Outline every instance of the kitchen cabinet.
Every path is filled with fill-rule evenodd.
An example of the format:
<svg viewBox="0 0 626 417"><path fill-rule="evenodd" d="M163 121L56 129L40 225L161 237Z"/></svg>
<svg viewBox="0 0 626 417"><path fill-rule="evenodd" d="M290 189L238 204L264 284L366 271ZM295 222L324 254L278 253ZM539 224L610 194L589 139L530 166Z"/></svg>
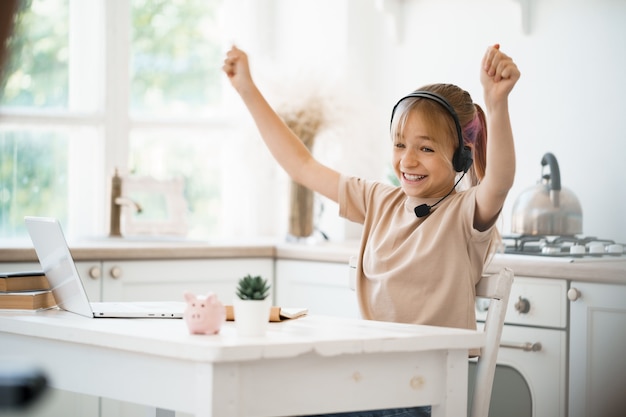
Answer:
<svg viewBox="0 0 626 417"><path fill-rule="evenodd" d="M8 263L2 262L4 263L0 263L0 271L5 272L10 272L31 271L37 271L42 269L38 262L12 262Z"/></svg>
<svg viewBox="0 0 626 417"><path fill-rule="evenodd" d="M626 351L626 285L620 285L578 282L572 282L568 295L570 302L570 347L569 370L569 417L597 416L612 417L623 416L626 409L626 397L623 390L626 385L626 362L623 356Z"/></svg>
<svg viewBox="0 0 626 417"><path fill-rule="evenodd" d="M85 290L88 296L91 301L102 301L102 282L101 277L102 263L98 261L80 261L75 263L76 267L80 276Z"/></svg>
<svg viewBox="0 0 626 417"><path fill-rule="evenodd" d="M242 258L238 259L217 259L203 260L199 259L181 260L158 260L106 261L101 264L102 284L101 301L142 301L183 300L183 291L189 291L199 294L214 292L224 304L230 304L239 279L247 274L260 275L272 282L274 278L273 260L262 258Z"/></svg>
<svg viewBox="0 0 626 417"><path fill-rule="evenodd" d="M242 277L248 274L263 276L273 283L274 279L274 263L272 258L234 258L232 259L199 259L169 260L79 261L75 263L85 289L91 301L144 301L183 300L183 292L187 290L199 294L214 292L224 304L230 304L238 281ZM5 271L41 270L40 264L34 262L0 263L0 270Z"/></svg>
<svg viewBox="0 0 626 417"><path fill-rule="evenodd" d="M327 315L354 318L360 317L355 291L349 289L349 268L348 263L343 263L293 260L285 260L277 259L276 264L276 304L287 307L307 307L310 314Z"/></svg>

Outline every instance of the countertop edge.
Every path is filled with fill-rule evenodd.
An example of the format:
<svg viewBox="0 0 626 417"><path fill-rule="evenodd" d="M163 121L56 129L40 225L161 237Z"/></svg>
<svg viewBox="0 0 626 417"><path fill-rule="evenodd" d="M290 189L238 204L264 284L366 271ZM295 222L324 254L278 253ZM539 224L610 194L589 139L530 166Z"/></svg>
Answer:
<svg viewBox="0 0 626 417"><path fill-rule="evenodd" d="M118 246L71 246L72 255L76 261L142 260L228 259L247 258L267 258L275 260L292 260L346 264L346 268L351 257L359 254L359 241L323 242L314 244L279 242L207 244L161 244ZM496 254L486 268L486 273L495 273L505 266L511 268L516 276L563 279L567 280L626 285L626 257L608 259L604 261L563 259L518 255ZM29 263L38 261L34 249L28 247L0 248L0 262Z"/></svg>

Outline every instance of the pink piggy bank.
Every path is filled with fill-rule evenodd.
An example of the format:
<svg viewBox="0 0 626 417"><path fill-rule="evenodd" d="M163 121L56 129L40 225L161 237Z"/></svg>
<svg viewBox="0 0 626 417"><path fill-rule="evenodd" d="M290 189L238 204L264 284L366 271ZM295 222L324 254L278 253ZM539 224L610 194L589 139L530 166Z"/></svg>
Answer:
<svg viewBox="0 0 626 417"><path fill-rule="evenodd" d="M193 294L189 292L185 292L184 297L187 302L187 306L184 312L184 319L191 334L215 334L219 333L221 326L225 321L226 315L225 308L214 293L209 293L204 297Z"/></svg>

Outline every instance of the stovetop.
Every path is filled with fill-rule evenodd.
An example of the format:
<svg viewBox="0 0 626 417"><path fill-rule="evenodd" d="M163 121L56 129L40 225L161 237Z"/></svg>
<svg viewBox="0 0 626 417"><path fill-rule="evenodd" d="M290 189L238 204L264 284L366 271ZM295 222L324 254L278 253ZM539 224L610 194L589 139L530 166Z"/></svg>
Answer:
<svg viewBox="0 0 626 417"><path fill-rule="evenodd" d="M548 257L581 258L603 258L605 259L626 257L624 250L625 245L606 239L601 239L594 236L557 236L535 235L506 235L502 237L504 248L504 253L508 254L523 255L530 255Z"/></svg>

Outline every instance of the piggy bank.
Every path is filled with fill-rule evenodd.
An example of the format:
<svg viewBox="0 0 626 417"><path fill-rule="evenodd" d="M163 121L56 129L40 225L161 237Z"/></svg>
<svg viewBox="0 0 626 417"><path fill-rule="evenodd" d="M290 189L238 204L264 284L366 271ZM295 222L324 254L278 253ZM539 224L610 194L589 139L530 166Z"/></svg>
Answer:
<svg viewBox="0 0 626 417"><path fill-rule="evenodd" d="M191 334L215 334L219 333L220 329L226 318L225 308L214 293L209 293L205 296L198 296L189 292L185 292L184 297L187 303L184 313L184 319Z"/></svg>

